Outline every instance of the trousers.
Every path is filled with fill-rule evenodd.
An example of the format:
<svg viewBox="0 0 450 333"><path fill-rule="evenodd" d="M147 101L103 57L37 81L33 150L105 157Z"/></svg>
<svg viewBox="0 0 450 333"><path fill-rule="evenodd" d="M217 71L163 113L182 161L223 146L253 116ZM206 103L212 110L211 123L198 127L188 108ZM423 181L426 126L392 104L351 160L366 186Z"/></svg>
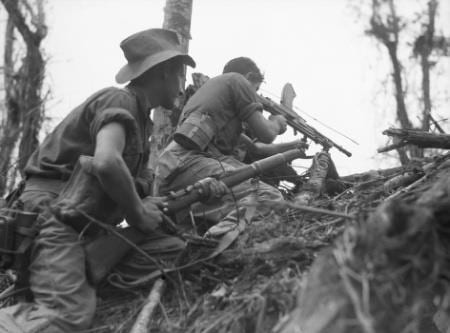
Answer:
<svg viewBox="0 0 450 333"><path fill-rule="evenodd" d="M59 191L64 184L59 181L50 181L38 180L28 182L20 199L24 204L24 210L36 212L40 214L37 221L39 233L32 245L29 284L34 298L34 302L21 302L17 304L0 310L0 332L31 332L74 332L88 327L93 317L96 304L95 289L87 282L84 263L84 250L76 232L71 228L61 223L50 214L48 208L50 202L57 197Z"/></svg>
<svg viewBox="0 0 450 333"><path fill-rule="evenodd" d="M79 234L74 229L55 218L49 211L49 203L56 198L62 184L57 182L45 182L45 184L37 184L32 182L26 187L21 197L25 210L33 211L40 213L38 220L39 233L32 245L29 284L34 298L33 302L20 302L12 306L0 309L0 333L36 333L40 332L51 333L76 332L87 329L91 326L94 317L96 306L96 289L89 282L86 275L84 244L86 240L80 238ZM158 238L151 237L150 241L158 245L157 253L164 253L165 247L169 248L167 253L175 255L184 248L184 243L179 239L162 234ZM126 271L126 262L121 265Z"/></svg>
<svg viewBox="0 0 450 333"><path fill-rule="evenodd" d="M161 195L165 195L169 193L186 187L193 184L198 181L207 177L219 177L246 165L232 156L220 154L219 152L212 150L206 153L187 150L176 143L172 142L161 155L156 170L156 177L155 182L157 187L157 192ZM240 216L244 216L246 211L250 207L258 206L257 213L254 217L256 219L261 215L267 214L271 208L263 204L266 201L277 202L283 202L283 195L274 187L260 181L256 182L251 178L231 188L231 193L226 195L218 200L206 203L198 204L193 207L194 213L205 217L214 223L225 221L232 223L236 223Z"/></svg>

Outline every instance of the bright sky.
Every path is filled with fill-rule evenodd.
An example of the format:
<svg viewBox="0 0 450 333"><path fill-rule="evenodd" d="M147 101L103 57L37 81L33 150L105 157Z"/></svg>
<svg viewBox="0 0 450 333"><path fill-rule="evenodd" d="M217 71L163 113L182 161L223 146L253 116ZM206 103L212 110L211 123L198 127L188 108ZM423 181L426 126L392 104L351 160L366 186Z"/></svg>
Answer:
<svg viewBox="0 0 450 333"><path fill-rule="evenodd" d="M349 9L347 0L194 0L191 32L190 53L197 62L196 71L212 76L219 74L227 61L233 57L246 56L253 58L265 73L266 81L260 92L277 101L285 82L291 82L297 94L294 105L308 114L300 113L310 124L352 152L354 157L349 158L333 148L332 156L341 175L349 174L388 166L376 157L376 149L386 141L380 132L392 124L382 112L376 112L373 103L375 93L380 90L380 73L385 76L389 67L379 59L381 53L374 48L374 43L364 35L362 25L355 22L354 13ZM48 22L50 30L44 46L49 57L48 74L53 96L47 115L59 121L75 106L98 89L115 84L114 77L119 68L125 63L119 44L122 39L139 30L162 26L164 0L49 0ZM359 146L314 121L308 115L318 119L333 128L357 141ZM278 141L287 141L294 137L290 131ZM309 166L309 162L294 162L300 166Z"/></svg>

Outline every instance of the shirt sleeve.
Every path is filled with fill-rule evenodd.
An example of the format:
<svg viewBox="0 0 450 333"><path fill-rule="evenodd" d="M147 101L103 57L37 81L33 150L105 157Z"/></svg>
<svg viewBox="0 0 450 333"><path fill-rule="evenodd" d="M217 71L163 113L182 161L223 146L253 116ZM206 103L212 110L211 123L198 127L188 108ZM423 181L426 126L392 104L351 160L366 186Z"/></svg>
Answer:
<svg viewBox="0 0 450 333"><path fill-rule="evenodd" d="M230 84L232 95L233 95L238 116L241 121L245 121L255 112L262 112L263 108L261 103L257 102L257 97L255 92L249 83L244 76L236 74L237 75L232 76L231 85Z"/></svg>
<svg viewBox="0 0 450 333"><path fill-rule="evenodd" d="M100 97L91 105L90 110L92 120L90 123L90 134L94 142L98 133L102 127L110 123L120 123L125 128L127 141L136 139L137 131L137 125L136 120L132 113L134 109L133 104L132 97L125 92L118 90L114 90Z"/></svg>

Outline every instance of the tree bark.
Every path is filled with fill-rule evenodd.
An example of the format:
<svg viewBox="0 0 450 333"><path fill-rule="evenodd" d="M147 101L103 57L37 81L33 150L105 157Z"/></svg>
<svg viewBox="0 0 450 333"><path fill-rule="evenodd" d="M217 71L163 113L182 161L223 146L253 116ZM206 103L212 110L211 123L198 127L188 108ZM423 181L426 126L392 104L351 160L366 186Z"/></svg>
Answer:
<svg viewBox="0 0 450 333"><path fill-rule="evenodd" d="M44 114L44 106L41 94L45 68L45 62L42 56L40 46L47 33L43 4L43 0L37 0L34 6L25 1L20 2L12 0L0 0L8 14L8 27L6 32L5 49L5 95L7 111L7 119L3 126L4 135L0 144L0 155L2 159L0 171L3 177L0 184L0 195L5 193L7 180L6 176L11 166L11 160L16 144L20 137L18 149L17 169L22 173L29 157L38 145L38 136ZM19 33L25 45L25 55L16 53L14 34L15 30ZM15 63L16 59L23 59L19 66ZM13 184L16 179L11 179Z"/></svg>
<svg viewBox="0 0 450 333"><path fill-rule="evenodd" d="M19 106L16 99L18 93L17 88L13 83L14 65L13 57L14 31L14 25L11 18L8 16L5 33L4 69L5 102L6 110L6 117L3 119L0 130L1 135L0 138L0 196L3 195L7 186L8 175L10 174L11 160L12 153L20 135L20 125L21 123Z"/></svg>
<svg viewBox="0 0 450 333"><path fill-rule="evenodd" d="M436 0L430 0L428 3L428 22L425 33L418 38L415 43L414 52L419 54L422 74L422 90L423 100L422 123L421 130L428 131L430 127L432 103L431 101L430 86L430 63L429 58L433 48L433 44L435 28L435 19L438 3Z"/></svg>
<svg viewBox="0 0 450 333"><path fill-rule="evenodd" d="M169 141L178 120L178 117L181 112L183 101L183 99L179 99L176 103L175 110L167 110L161 107L156 108L153 112L154 131L151 140L151 150L149 163L148 167L154 171L157 163L158 157ZM166 0L166 5L164 9L164 17L163 28L176 31L180 39L182 47L184 52L188 52L188 45L191 38L190 33L193 0ZM157 188L152 190L156 192Z"/></svg>

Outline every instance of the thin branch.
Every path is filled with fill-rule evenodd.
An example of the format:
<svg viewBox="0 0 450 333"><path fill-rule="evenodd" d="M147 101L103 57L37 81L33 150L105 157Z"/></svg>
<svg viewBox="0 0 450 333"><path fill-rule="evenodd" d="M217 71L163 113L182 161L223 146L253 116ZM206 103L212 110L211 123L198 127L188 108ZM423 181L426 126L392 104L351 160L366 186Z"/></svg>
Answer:
<svg viewBox="0 0 450 333"><path fill-rule="evenodd" d="M35 44L35 43L39 44L40 40L36 40L35 34L30 30L28 25L26 24L25 19L18 7L18 2L15 0L0 0L8 13L15 26L18 30L24 39L26 44Z"/></svg>
<svg viewBox="0 0 450 333"><path fill-rule="evenodd" d="M131 330L131 333L144 333L149 331L148 327L153 313L156 307L160 302L161 296L164 291L165 287L165 283L163 279L159 277L155 282L146 300L144 305L135 322Z"/></svg>
<svg viewBox="0 0 450 333"><path fill-rule="evenodd" d="M377 150L378 153L383 153L396 149L403 147L406 145L407 145L407 143L402 141L403 142L396 143L389 145L386 146L378 149Z"/></svg>

